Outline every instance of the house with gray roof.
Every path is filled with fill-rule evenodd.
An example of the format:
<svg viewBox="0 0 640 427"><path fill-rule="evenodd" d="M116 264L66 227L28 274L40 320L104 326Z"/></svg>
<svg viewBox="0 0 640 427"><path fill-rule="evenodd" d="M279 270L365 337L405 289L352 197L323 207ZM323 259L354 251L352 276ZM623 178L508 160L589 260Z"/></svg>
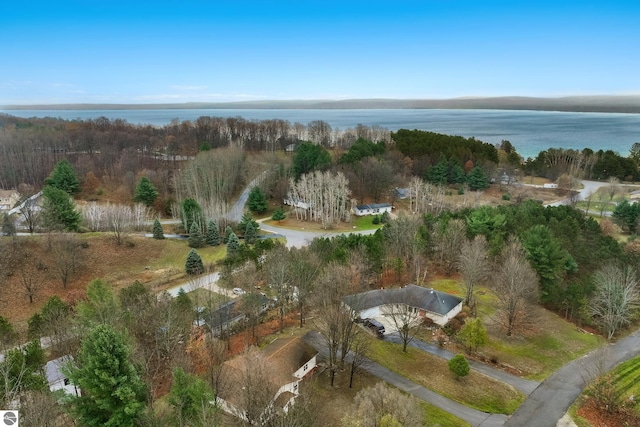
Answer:
<svg viewBox="0 0 640 427"><path fill-rule="evenodd" d="M410 284L400 288L373 290L345 297L342 302L355 312L357 317L362 319L373 318L382 318L400 304L407 306L422 318L427 317L440 326L445 325L462 310L463 299L456 296L425 287Z"/></svg>

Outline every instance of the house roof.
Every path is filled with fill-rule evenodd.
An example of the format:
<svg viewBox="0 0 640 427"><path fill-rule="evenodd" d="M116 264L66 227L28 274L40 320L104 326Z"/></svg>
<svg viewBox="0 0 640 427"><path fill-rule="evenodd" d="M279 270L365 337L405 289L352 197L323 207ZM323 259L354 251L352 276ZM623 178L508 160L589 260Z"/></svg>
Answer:
<svg viewBox="0 0 640 427"><path fill-rule="evenodd" d="M71 355L66 355L50 361L46 363L45 368L45 374L48 384L51 385L63 380L67 377L63 374L61 370L67 363L72 361L73 359Z"/></svg>
<svg viewBox="0 0 640 427"><path fill-rule="evenodd" d="M380 203L378 204L374 204L358 205L357 204L356 209L360 210L371 209L376 209L392 207L390 203Z"/></svg>
<svg viewBox="0 0 640 427"><path fill-rule="evenodd" d="M345 297L343 301L353 309L360 311L388 304L403 304L441 315L445 315L459 304L462 300L462 298L432 289L419 286L413 284L409 284L401 288L374 290Z"/></svg>

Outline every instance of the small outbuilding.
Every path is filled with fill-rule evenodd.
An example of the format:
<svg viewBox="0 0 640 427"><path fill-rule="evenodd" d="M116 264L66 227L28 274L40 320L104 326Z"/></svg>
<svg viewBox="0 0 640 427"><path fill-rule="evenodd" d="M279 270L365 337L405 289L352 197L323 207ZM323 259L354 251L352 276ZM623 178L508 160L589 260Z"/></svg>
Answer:
<svg viewBox="0 0 640 427"><path fill-rule="evenodd" d="M45 366L45 376L51 392L62 390L67 394L74 396L80 396L80 389L70 382L69 378L62 372L63 367L69 363L74 359L68 355L49 361Z"/></svg>

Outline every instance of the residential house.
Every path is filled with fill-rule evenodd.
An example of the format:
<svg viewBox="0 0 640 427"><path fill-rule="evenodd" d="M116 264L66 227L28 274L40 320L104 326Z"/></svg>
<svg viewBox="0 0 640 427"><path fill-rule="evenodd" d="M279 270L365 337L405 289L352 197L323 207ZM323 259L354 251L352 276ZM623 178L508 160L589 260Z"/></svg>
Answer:
<svg viewBox="0 0 640 427"><path fill-rule="evenodd" d="M14 190L4 190L0 189L0 211L9 211L20 201L21 197L20 193Z"/></svg>
<svg viewBox="0 0 640 427"><path fill-rule="evenodd" d="M274 394L271 402L261 415L261 419L265 421L276 411L282 410L286 412L294 403L300 392L300 382L313 371L317 364L317 352L299 337L277 338L260 352L267 368L262 372L268 372L270 384L265 384L266 388L277 390ZM242 407L241 399L237 390L230 387L223 389L217 399L217 404L226 412L239 418L247 420L246 412ZM241 386L243 371L250 368L251 360L248 355L242 355L225 362L223 367L229 378L237 377L234 383Z"/></svg>
<svg viewBox="0 0 640 427"><path fill-rule="evenodd" d="M348 296L343 299L344 304L356 312L358 317L362 319L373 318L384 318L385 314L393 310L395 306L404 305L417 312L419 317L431 319L435 323L441 326L445 325L462 310L463 299L456 296L432 289L411 284L401 288L373 290L358 294Z"/></svg>
<svg viewBox="0 0 640 427"><path fill-rule="evenodd" d="M67 394L75 396L80 396L80 389L71 383L70 381L62 371L62 368L74 359L68 355L49 361L45 366L45 376L50 389L53 392L58 390L62 390Z"/></svg>
<svg viewBox="0 0 640 427"><path fill-rule="evenodd" d="M357 205L354 210L355 215L360 216L373 215L382 214L386 212L391 214L392 205L388 203L382 203L378 204L373 204Z"/></svg>

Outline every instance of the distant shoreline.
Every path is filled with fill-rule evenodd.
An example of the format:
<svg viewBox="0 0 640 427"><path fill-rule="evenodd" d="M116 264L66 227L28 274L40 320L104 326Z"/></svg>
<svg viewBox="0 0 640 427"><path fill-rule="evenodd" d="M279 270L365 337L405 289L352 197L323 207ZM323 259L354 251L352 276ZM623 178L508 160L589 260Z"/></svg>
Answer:
<svg viewBox="0 0 640 427"><path fill-rule="evenodd" d="M365 99L343 100L284 100L262 101L226 102L213 103L203 102L152 104L54 104L12 105L0 106L2 110L150 110L177 109L325 109L484 109L576 112L621 113L640 114L640 95L631 95L627 96L575 96L556 98L512 97L463 98L443 99Z"/></svg>

